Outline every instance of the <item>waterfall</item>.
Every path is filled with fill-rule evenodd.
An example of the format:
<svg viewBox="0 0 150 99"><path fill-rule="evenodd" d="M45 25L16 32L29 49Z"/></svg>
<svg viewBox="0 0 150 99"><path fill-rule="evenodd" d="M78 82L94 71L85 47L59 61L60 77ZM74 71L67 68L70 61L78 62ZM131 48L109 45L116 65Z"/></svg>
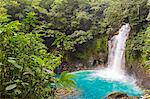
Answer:
<svg viewBox="0 0 150 99"><path fill-rule="evenodd" d="M120 74L124 73L124 69L123 69L125 65L125 53L124 55L125 51L125 44L129 34L130 30L130 25L128 24L126 24L122 26L119 31L119 34L112 37L110 41L108 41L109 52L108 59L108 68L109 68L113 71L119 74Z"/></svg>
<svg viewBox="0 0 150 99"><path fill-rule="evenodd" d="M125 51L126 41L128 37L130 30L130 25L127 23L121 27L118 32L119 32L118 35L113 36L108 42L109 51L108 60L108 64L107 68L102 69L95 71L97 72L93 75L99 76L106 79L113 80L125 80L127 77L127 75L125 75L124 66L125 68Z"/></svg>

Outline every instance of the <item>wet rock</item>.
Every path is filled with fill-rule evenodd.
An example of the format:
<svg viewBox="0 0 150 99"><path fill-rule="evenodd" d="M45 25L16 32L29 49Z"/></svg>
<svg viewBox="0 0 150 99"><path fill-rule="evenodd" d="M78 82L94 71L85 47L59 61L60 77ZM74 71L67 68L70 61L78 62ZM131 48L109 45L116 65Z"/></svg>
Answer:
<svg viewBox="0 0 150 99"><path fill-rule="evenodd" d="M149 77L145 77L142 82L142 84L145 88L150 89L150 75Z"/></svg>
<svg viewBox="0 0 150 99"><path fill-rule="evenodd" d="M127 95L127 94L119 92L113 92L107 96L106 99L140 99L137 97L132 97Z"/></svg>
<svg viewBox="0 0 150 99"><path fill-rule="evenodd" d="M136 83L138 86L148 89L146 88L150 88L150 75L146 73L146 71L140 68L140 66L139 61L137 61L135 62L131 64L130 65L127 61L126 63L125 72L126 70L127 74L135 78L136 78L137 82L136 80Z"/></svg>
<svg viewBox="0 0 150 99"><path fill-rule="evenodd" d="M129 95L119 92L113 92L107 96L107 99L111 99L122 98L127 98L128 96Z"/></svg>

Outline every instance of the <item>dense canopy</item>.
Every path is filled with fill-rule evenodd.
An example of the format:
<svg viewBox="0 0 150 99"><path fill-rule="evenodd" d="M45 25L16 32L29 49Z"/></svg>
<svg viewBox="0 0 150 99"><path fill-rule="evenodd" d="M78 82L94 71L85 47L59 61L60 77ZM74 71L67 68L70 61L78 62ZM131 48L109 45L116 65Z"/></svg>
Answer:
<svg viewBox="0 0 150 99"><path fill-rule="evenodd" d="M149 73L150 69L150 17L150 0L0 0L0 98L20 98L24 99L26 98L30 99L34 97L38 99L55 97L54 91L58 88L62 87L69 88L74 86L74 82L70 79L74 77L74 76L64 71L58 79L56 72L56 69L65 62L71 61L67 58L72 58L76 57L81 60L86 60L92 55L96 55L102 52L106 58L108 53L107 48L107 43L110 38L114 36L123 23L130 23L132 30L128 39L126 49L126 54L127 60L130 65L137 64L139 65L133 65ZM107 61L101 61L104 65Z"/></svg>

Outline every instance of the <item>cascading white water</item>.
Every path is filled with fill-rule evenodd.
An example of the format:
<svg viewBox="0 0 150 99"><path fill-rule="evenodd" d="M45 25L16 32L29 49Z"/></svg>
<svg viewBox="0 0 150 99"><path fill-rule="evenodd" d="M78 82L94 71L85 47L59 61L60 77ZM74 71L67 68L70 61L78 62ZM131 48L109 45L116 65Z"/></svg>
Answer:
<svg viewBox="0 0 150 99"><path fill-rule="evenodd" d="M113 71L119 74L122 74L124 72L123 68L125 65L125 57L124 53L125 49L125 44L129 34L130 30L130 25L128 24L124 24L126 25L123 25L119 31L119 34L112 37L108 44L109 44L109 49L108 64L108 68L109 68Z"/></svg>
<svg viewBox="0 0 150 99"><path fill-rule="evenodd" d="M127 22L126 24L122 26L119 30L119 34L112 37L110 41L109 39L108 45L109 49L108 62L108 67L104 69L101 69L94 74L95 76L99 76L106 79L113 80L125 80L127 78L124 71L125 61L125 53L124 55L125 49L126 41L128 37L130 30L130 26Z"/></svg>

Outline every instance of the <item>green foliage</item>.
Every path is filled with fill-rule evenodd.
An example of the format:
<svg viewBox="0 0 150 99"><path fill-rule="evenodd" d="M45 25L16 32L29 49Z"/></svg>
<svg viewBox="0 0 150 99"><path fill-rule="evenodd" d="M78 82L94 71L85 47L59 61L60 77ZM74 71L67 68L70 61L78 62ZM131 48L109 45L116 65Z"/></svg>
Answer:
<svg viewBox="0 0 150 99"><path fill-rule="evenodd" d="M145 25L142 23L145 22L149 11L148 9L149 9L147 4L148 2L148 0L112 0L109 7L105 10L105 14L106 18L104 19L105 25L106 26L108 25L110 29L111 30L107 32L111 32L110 31L112 32L112 29L115 29L115 32L123 23L124 22L129 22L131 26L133 31L138 31L142 28L141 26ZM141 28L139 28L140 26Z"/></svg>
<svg viewBox="0 0 150 99"><path fill-rule="evenodd" d="M75 56L80 59L86 61L90 58L93 57L97 59L98 59L100 53L102 53L106 55L106 58L108 53L107 48L107 44L108 40L107 42L108 37L104 35L100 35L102 36L96 37L92 40L88 42L87 42L84 44L82 44L82 48L80 45L79 48L78 47L75 53Z"/></svg>
<svg viewBox="0 0 150 99"><path fill-rule="evenodd" d="M75 85L75 82L72 80L70 80L76 77L72 74L67 73L69 72L62 72L59 79L57 84L58 88L67 88L71 89L73 87L74 89Z"/></svg>
<svg viewBox="0 0 150 99"><path fill-rule="evenodd" d="M0 0L0 79L0 92L1 98L20 98L35 98L39 99L44 98L51 98L54 94L55 87L69 87L69 85L74 86L74 82L71 80L73 76L65 72L61 74L60 78L53 77L57 74L54 73L55 68L61 64L61 61L65 54L69 52L74 51L80 59L84 59L100 52L107 54L107 42L108 38L106 32L116 31L124 21L125 22L127 18L130 24L131 24L132 28L135 33L132 33L128 42L127 52L129 57L129 59L142 58L142 66L149 69L149 27L145 30L139 30L147 27L147 23L144 23L149 20L148 11L148 0L108 0L110 1L102 0ZM102 34L102 37L95 38L98 34ZM82 46L84 50L78 51Z"/></svg>
<svg viewBox="0 0 150 99"><path fill-rule="evenodd" d="M145 36L146 36L144 41L144 45L146 45L142 48L144 49L143 54L144 52L143 56L143 59L144 63L143 61L144 64L143 65L146 69L147 70L150 72L150 27L148 27L145 32Z"/></svg>
<svg viewBox="0 0 150 99"><path fill-rule="evenodd" d="M17 87L17 85L15 84L10 84L12 85L7 86L5 90L7 90L5 91L11 90Z"/></svg>
<svg viewBox="0 0 150 99"><path fill-rule="evenodd" d="M47 98L53 96L51 92L55 90L51 84L49 83L54 83L56 86L57 82L57 79L53 76L55 76L54 69L61 64L61 60L62 56L58 53L48 53L47 50L46 46L42 43L43 41L44 40L40 37L44 35L32 32L31 31L32 28L36 27L36 22L38 22L34 12L28 12L26 16L22 21L18 20L13 21L9 21L8 17L2 16L1 19L6 19L1 21L0 30L0 60L0 79L1 77L0 84L0 94L1 94L0 98L5 98L3 97L12 98L38 98L36 99ZM48 87L46 87L50 84L52 86ZM49 70L50 72L47 71Z"/></svg>
<svg viewBox="0 0 150 99"><path fill-rule="evenodd" d="M37 17L35 12L30 12L28 13L27 14L25 19L23 19L24 26L24 30L28 31L29 32L31 31L29 30L33 30L31 29L36 27L36 23L38 22Z"/></svg>
<svg viewBox="0 0 150 99"><path fill-rule="evenodd" d="M94 1L84 0L86 1L78 0L48 0L50 1L44 0L20 0L22 1L16 0L12 0L16 3L12 5L10 5L7 1L6 6L8 13L11 15L12 19L18 19L24 22L24 26L23 27L25 31L23 32L28 32L39 33L43 34L47 37L54 39L52 43L53 43L51 47L56 47L57 50L62 50L62 52L70 51L74 51L75 50L75 46L80 45L84 43L89 40L93 39L93 36L97 34L100 29L101 25L100 23L103 17L103 12L107 6L106 4L107 3L102 0ZM12 12L11 9L16 9ZM15 5L18 4L18 6Z"/></svg>
<svg viewBox="0 0 150 99"><path fill-rule="evenodd" d="M134 33L129 37L132 37L128 40L127 45L128 45L126 51L127 49L126 53L127 51L127 58L129 63L132 64L135 62L133 61L140 60L141 67L145 67L143 68L148 71L150 70L150 62L149 64L150 58L150 54L149 56L150 50L150 46L149 48L150 44L150 40L149 42L150 38L150 29L148 26L146 29L141 32L135 33Z"/></svg>

